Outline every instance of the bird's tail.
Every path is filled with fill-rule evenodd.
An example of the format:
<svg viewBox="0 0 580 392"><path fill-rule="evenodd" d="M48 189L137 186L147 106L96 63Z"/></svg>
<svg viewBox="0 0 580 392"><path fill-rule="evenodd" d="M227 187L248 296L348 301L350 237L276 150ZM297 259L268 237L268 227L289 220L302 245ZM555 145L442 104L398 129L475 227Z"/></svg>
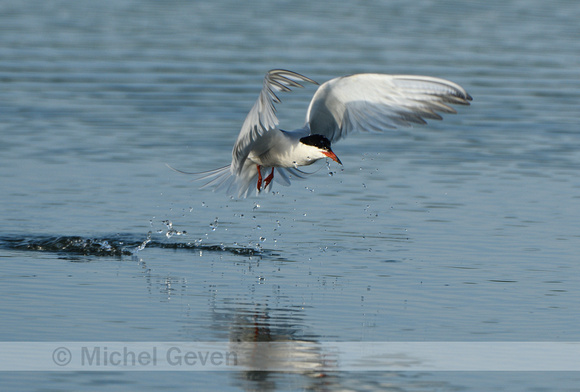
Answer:
<svg viewBox="0 0 580 392"><path fill-rule="evenodd" d="M174 171L183 174L192 175L196 177L192 181L208 181L199 188L211 188L215 191L226 189L228 194L232 193L232 189L235 182L235 176L231 170L231 165L227 165L216 169L202 172L187 172L174 168L167 164L165 165Z"/></svg>
<svg viewBox="0 0 580 392"><path fill-rule="evenodd" d="M255 189L258 193L264 190L269 191L272 186L271 182L266 189L257 190L258 172L256 165L248 161L238 175L232 170L231 165L224 166L216 169L202 172L188 172L177 169L165 164L171 169L179 173L196 176L192 181L208 181L199 188L211 188L214 192L219 191L224 191L231 196L235 195L240 198L247 198L250 189ZM292 178L297 179L303 179L306 175L311 174L295 168L281 168L277 167L274 179L276 182L284 186L289 186ZM271 168L262 167L262 177L266 178Z"/></svg>

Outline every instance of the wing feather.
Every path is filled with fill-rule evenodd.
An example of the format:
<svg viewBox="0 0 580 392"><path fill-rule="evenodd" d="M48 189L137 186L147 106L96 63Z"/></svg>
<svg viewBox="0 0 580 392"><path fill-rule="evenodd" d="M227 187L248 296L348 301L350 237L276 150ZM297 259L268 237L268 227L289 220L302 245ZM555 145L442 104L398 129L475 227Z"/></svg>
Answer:
<svg viewBox="0 0 580 392"><path fill-rule="evenodd" d="M450 105L468 105L472 98L461 86L447 80L425 76L373 74L358 74L333 79L321 85L311 100L306 117L306 123L312 134L320 134L325 136L332 142L339 140L356 131L379 131L418 124L426 124L425 119L442 120L441 114L436 113L457 113Z"/></svg>
<svg viewBox="0 0 580 392"><path fill-rule="evenodd" d="M244 167L244 163L255 142L267 132L277 129L278 121L274 104L281 102L276 93L280 91L285 92L291 91L292 87L304 87L299 82L306 82L318 84L311 79L294 72L280 69L276 69L268 72L265 76L263 83L263 87L257 100L247 116L241 128L241 130L232 152L232 165L234 172L240 174Z"/></svg>

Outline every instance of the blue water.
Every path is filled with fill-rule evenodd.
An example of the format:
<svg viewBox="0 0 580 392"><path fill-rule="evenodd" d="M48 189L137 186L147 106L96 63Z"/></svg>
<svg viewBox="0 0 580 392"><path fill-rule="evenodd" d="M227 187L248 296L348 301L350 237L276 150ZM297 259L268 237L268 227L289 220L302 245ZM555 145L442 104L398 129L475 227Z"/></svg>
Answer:
<svg viewBox="0 0 580 392"><path fill-rule="evenodd" d="M578 104L580 97L580 6L576 1L493 1L472 3L419 1L317 2L165 2L116 0L100 2L25 1L0 3L0 341L228 341L250 329L265 337L319 341L580 341L580 176L580 142ZM318 165L315 174L288 187L274 187L273 193L238 201L199 188L189 178L169 170L165 164L189 171L204 171L227 164L239 127L258 94L265 71L284 67L321 81L356 72L410 73L442 77L463 85L474 98L472 106L424 127L349 138L333 147L345 167ZM578 373L393 372L338 373L317 379L301 373L19 373L0 373L3 390L384 390L401 391L580 390ZM314 86L283 95L278 110L282 129L301 127Z"/></svg>

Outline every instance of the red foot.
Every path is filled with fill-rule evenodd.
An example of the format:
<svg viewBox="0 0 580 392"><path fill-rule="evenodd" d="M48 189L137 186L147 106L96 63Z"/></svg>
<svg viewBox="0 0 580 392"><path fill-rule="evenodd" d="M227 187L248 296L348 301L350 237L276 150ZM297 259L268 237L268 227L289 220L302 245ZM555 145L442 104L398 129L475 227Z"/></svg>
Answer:
<svg viewBox="0 0 580 392"><path fill-rule="evenodd" d="M258 175L257 190L260 191L262 183L262 180L261 169L260 165L257 165Z"/></svg>
<svg viewBox="0 0 580 392"><path fill-rule="evenodd" d="M258 172L257 190L260 191L267 188L273 179L274 177L274 168L272 168L272 170L270 174L264 179L262 177L261 170L261 166L256 164ZM264 184L264 187L262 188L262 184Z"/></svg>
<svg viewBox="0 0 580 392"><path fill-rule="evenodd" d="M274 176L274 168L272 168L272 170L270 174L265 178L264 185L264 189L266 189L269 185L272 180L273 180Z"/></svg>

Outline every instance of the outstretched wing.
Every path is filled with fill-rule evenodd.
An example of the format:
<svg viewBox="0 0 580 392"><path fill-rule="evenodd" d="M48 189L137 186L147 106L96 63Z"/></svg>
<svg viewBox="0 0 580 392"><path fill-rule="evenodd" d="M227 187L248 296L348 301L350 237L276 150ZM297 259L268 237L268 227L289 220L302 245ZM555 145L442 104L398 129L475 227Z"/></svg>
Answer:
<svg viewBox="0 0 580 392"><path fill-rule="evenodd" d="M307 82L318 84L311 79L297 73L285 70L275 69L268 72L265 76L262 89L258 99L248 114L243 124L239 135L232 152L232 168L235 173L240 174L244 166L244 163L255 142L267 132L272 130L277 129L278 121L274 104L281 102L276 93L278 91L288 92L293 87L304 87L298 82Z"/></svg>
<svg viewBox="0 0 580 392"><path fill-rule="evenodd" d="M457 113L449 104L468 105L473 98L460 86L447 80L426 76L371 74L358 74L333 79L321 85L313 97L307 111L306 124L310 129L312 134L320 134L326 136L332 143L355 131L381 131L385 129L394 129L400 126L409 126L413 123L426 124L425 119L443 119L438 113Z"/></svg>

